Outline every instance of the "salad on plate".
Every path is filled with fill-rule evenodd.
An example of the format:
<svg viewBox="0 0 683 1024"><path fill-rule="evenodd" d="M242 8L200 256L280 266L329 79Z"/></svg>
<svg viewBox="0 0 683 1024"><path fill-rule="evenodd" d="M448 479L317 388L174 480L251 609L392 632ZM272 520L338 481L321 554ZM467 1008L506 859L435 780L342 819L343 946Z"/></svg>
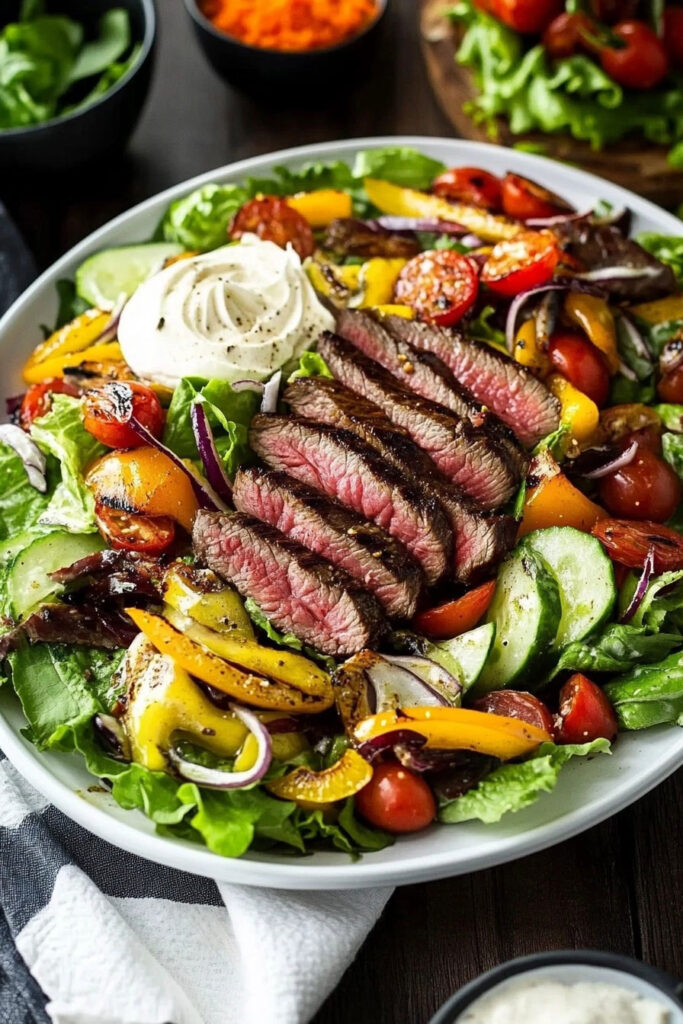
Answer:
<svg viewBox="0 0 683 1024"><path fill-rule="evenodd" d="M299 854L324 846L354 855L381 849L402 833L473 820L491 824L551 791L566 760L609 753L620 732L683 723L683 304L680 238L629 235L629 212L601 202L583 211L521 175L495 176L484 168L448 168L411 148L391 147L359 152L352 167L340 161L278 168L270 178L204 186L170 204L152 240L95 253L59 286L59 317L23 366L23 390L8 402L9 422L0 427L0 653L3 685L14 690L26 717L26 734L38 748L77 755L123 808L142 810L162 834L200 842L225 857L276 847Z"/></svg>

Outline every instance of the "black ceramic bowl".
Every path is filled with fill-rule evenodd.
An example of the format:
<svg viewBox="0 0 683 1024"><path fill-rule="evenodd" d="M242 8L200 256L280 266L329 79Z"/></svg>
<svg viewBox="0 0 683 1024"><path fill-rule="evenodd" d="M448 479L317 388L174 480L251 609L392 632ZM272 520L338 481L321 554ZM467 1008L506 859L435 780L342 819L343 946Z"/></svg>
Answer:
<svg viewBox="0 0 683 1024"><path fill-rule="evenodd" d="M216 29L200 10L197 0L184 0L186 9L192 21L196 36L210 63L222 78L246 92L269 97L272 102L277 103L294 94L321 98L321 88L349 85L349 75L358 78L368 65L379 28L388 7L388 0L377 0L377 16L357 35L335 46L313 50L288 52L251 46Z"/></svg>
<svg viewBox="0 0 683 1024"><path fill-rule="evenodd" d="M680 1024L683 1020L683 1004L680 1000L682 986L667 974L632 958L610 953L588 950L570 950L531 955L509 961L476 978L456 993L433 1017L430 1024L456 1024L460 1016L480 998L504 982L523 975L542 971L545 978L570 983L581 981L598 981L622 985L650 998L665 997L662 1001L671 1013L671 1024Z"/></svg>
<svg viewBox="0 0 683 1024"><path fill-rule="evenodd" d="M141 51L133 67L105 94L95 103L81 111L34 126L0 131L0 173L4 176L27 172L31 174L60 173L89 164L124 147L137 122L149 89L156 29L155 0L46 0L47 13L64 14L83 24L87 32L93 32L103 13L112 7L123 7L129 11L132 40L141 44ZM12 0L8 5L2 4L2 26L17 19L19 5L18 0Z"/></svg>

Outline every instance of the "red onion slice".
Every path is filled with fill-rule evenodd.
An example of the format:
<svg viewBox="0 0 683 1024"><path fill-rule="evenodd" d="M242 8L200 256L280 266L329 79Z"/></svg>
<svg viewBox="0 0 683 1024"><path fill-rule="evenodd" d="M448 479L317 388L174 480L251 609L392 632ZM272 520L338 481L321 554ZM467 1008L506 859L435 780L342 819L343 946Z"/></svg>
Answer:
<svg viewBox="0 0 683 1024"><path fill-rule="evenodd" d="M199 765L187 760L173 747L168 753L169 758L181 777L198 785L208 788L228 790L239 789L252 785L261 780L266 773L272 761L272 745L269 731L253 712L235 703L230 703L229 708L247 727L256 738L258 744L256 761L250 769L239 772L228 772Z"/></svg>
<svg viewBox="0 0 683 1024"><path fill-rule="evenodd" d="M224 469L216 447L208 417L202 403L196 401L191 408L191 419L192 427L200 457L210 484L218 496L225 502L229 504L232 500L232 488L231 483Z"/></svg>
<svg viewBox="0 0 683 1024"><path fill-rule="evenodd" d="M377 230L395 233L415 232L419 231L452 235L468 234L467 228L457 222L436 218L417 218L387 215L383 215L375 219L363 221L365 225L372 230Z"/></svg>
<svg viewBox="0 0 683 1024"><path fill-rule="evenodd" d="M429 684L421 677L401 663L402 659L391 660L383 655L377 655L370 666L365 669L365 675L368 682L368 700L372 713L398 709L405 706L443 706L451 704L452 700L448 698L435 687ZM430 669L435 666L426 659L418 659L427 663Z"/></svg>
<svg viewBox="0 0 683 1024"><path fill-rule="evenodd" d="M282 371L278 370L264 386L263 395L260 410L261 414L274 414L277 410L277 405L282 377Z"/></svg>
<svg viewBox="0 0 683 1024"><path fill-rule="evenodd" d="M523 305L530 299L536 296L553 291L559 292L568 290L569 286L567 283L552 283L520 293L514 299L510 305L506 320L505 332L508 351L513 354L515 344L518 318Z"/></svg>
<svg viewBox="0 0 683 1024"><path fill-rule="evenodd" d="M619 469L631 463L634 459L637 453L638 445L636 441L632 441L628 447L616 457L607 462L602 465L581 474L585 479L600 479L615 472ZM588 454L585 451L582 455Z"/></svg>
<svg viewBox="0 0 683 1024"><path fill-rule="evenodd" d="M627 333L630 342L633 346L640 358L650 362L653 360L653 353L649 345L645 335L637 326L635 322L632 318L626 311L622 310L619 315L618 321Z"/></svg>
<svg viewBox="0 0 683 1024"><path fill-rule="evenodd" d="M234 392L251 391L262 395L266 386L261 382L250 379L244 379L232 383L231 387Z"/></svg>
<svg viewBox="0 0 683 1024"><path fill-rule="evenodd" d="M557 214L549 217L539 218L531 218L525 220L525 226L532 228L549 228L579 221L592 219L593 209L581 211L573 211L562 214Z"/></svg>
<svg viewBox="0 0 683 1024"><path fill-rule="evenodd" d="M462 692L462 685L454 676L441 665L431 659L417 655L387 655L381 655L390 664L406 670L416 676L438 697L442 698L441 703L449 703L455 705Z"/></svg>
<svg viewBox="0 0 683 1024"><path fill-rule="evenodd" d="M618 266L604 267L578 273L575 276L577 280L596 282L607 280L629 280L641 278L652 278L659 277L661 273L661 267L654 267L650 266L638 267Z"/></svg>
<svg viewBox="0 0 683 1024"><path fill-rule="evenodd" d="M362 757L371 762L380 755L388 751L393 751L394 746L399 744L417 751L426 744L426 738L419 733L408 728L398 728L369 739L359 745L358 750Z"/></svg>
<svg viewBox="0 0 683 1024"><path fill-rule="evenodd" d="M646 593L655 568L655 554L654 547L650 547L644 563L643 569L633 596L627 607L623 613L620 620L624 624L629 622L633 617L639 608Z"/></svg>
<svg viewBox="0 0 683 1024"><path fill-rule="evenodd" d="M30 483L37 490L42 493L47 492L46 469L46 459L40 449L24 430L13 424L2 424L0 428L0 440L13 449L22 461Z"/></svg>
<svg viewBox="0 0 683 1024"><path fill-rule="evenodd" d="M117 301L111 311L110 317L100 334L91 343L91 345L102 345L116 340L120 318L124 307L127 301L127 297L123 294Z"/></svg>

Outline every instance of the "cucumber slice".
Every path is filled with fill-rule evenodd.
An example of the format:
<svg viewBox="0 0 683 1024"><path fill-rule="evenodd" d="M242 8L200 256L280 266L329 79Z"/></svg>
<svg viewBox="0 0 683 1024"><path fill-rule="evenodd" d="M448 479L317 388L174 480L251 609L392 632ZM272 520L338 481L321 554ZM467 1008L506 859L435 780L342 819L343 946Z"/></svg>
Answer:
<svg viewBox="0 0 683 1024"><path fill-rule="evenodd" d="M453 660L460 671L454 674L462 682L464 694L475 683L481 674L490 652L495 637L496 627L492 621L449 640L429 645L424 655L451 672Z"/></svg>
<svg viewBox="0 0 683 1024"><path fill-rule="evenodd" d="M12 616L16 619L22 618L37 605L60 591L60 586L49 577L50 573L71 564L79 559L104 548L104 544L99 535L77 535L59 531L51 533L36 539L24 550L16 556L8 571L7 582L7 592Z"/></svg>
<svg viewBox="0 0 683 1024"><path fill-rule="evenodd" d="M0 544L0 564L5 565L10 565L19 553L28 548L35 540L51 531L51 527L45 527L35 527L22 532L14 537L8 538Z"/></svg>
<svg viewBox="0 0 683 1024"><path fill-rule="evenodd" d="M75 276L77 294L93 306L105 310L111 310L122 296L129 298L141 283L161 269L166 259L186 251L177 243L159 242L120 247L103 250L86 259L77 270Z"/></svg>
<svg viewBox="0 0 683 1024"><path fill-rule="evenodd" d="M613 567L601 543L591 535L571 527L553 527L534 531L525 538L523 546L531 549L540 557L556 578L558 584L562 609L562 614L555 642L555 649L559 651L568 644L582 639L609 618L614 609L617 593Z"/></svg>
<svg viewBox="0 0 683 1024"><path fill-rule="evenodd" d="M558 585L553 575L531 548L520 546L508 557L500 569L495 593L486 620L495 623L496 633L488 660L472 689L477 694L503 688L523 681L526 689L535 689L543 683L543 670L548 666L561 616L561 605Z"/></svg>

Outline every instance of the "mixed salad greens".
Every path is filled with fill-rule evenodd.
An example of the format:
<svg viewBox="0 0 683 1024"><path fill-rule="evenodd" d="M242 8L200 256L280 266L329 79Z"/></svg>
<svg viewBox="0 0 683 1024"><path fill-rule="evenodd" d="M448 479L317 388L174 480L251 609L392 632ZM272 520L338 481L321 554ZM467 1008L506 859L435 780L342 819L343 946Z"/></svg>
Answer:
<svg viewBox="0 0 683 1024"><path fill-rule="evenodd" d="M401 833L439 822L495 822L552 789L568 759L609 752L618 732L683 723L683 367L682 239L645 235L640 246L624 229L628 212L606 208L579 212L541 186L513 174L502 181L482 169L450 169L416 151L394 147L359 152L353 167L341 162L277 169L269 179L204 186L169 206L152 241L97 253L60 287L59 322L24 364L25 393L7 402L11 422L0 427L0 650L4 685L15 691L27 720L26 733L39 749L77 753L122 807L146 813L161 834L201 842L225 857L276 847L302 853L323 845L353 854L381 849ZM182 378L174 388L136 378L121 351L122 306L166 274L192 272L218 247L239 248L245 224L248 238L280 243L331 310L347 307L449 327L545 382L558 427L527 451L524 479L505 512L517 520L510 553L476 585L447 582L424 595L412 621L395 624L378 649L335 658L276 626L254 602L199 562L189 538L199 509L229 510L235 473L256 461L248 430L254 414L276 412L286 381L333 376L321 355L308 346L268 379ZM511 194L519 205L517 217L500 211Z"/></svg>

